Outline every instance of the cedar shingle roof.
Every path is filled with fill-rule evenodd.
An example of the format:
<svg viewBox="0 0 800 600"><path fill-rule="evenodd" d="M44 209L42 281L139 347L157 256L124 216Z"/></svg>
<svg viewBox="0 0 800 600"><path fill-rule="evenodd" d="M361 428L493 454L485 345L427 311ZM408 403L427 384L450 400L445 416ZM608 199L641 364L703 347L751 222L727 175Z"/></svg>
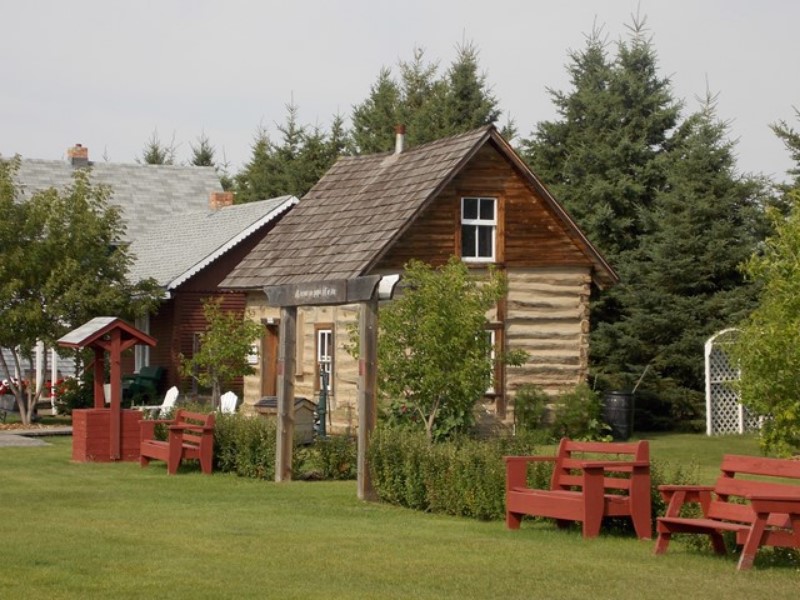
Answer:
<svg viewBox="0 0 800 600"><path fill-rule="evenodd" d="M348 279L366 274L442 189L489 140L494 140L499 149L514 163L552 206L565 224L585 244L584 251L602 272L603 281L615 281L617 276L568 216L492 126L487 126L476 130L415 147L400 154L389 153L340 158L302 199L222 282L220 287L235 289L258 289L264 286Z"/></svg>

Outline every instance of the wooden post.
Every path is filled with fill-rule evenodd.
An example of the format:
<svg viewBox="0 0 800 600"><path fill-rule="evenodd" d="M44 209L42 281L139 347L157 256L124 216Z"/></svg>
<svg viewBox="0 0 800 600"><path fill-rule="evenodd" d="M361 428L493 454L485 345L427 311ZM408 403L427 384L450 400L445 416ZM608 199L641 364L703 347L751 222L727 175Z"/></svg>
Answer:
<svg viewBox="0 0 800 600"><path fill-rule="evenodd" d="M368 452L371 436L376 426L377 410L376 405L377 371L378 302L377 297L373 297L371 300L361 303L359 321L360 356L359 363L358 417L359 419L357 457L357 482L358 498L362 500L376 500L376 495L372 485L368 459Z"/></svg>
<svg viewBox="0 0 800 600"><path fill-rule="evenodd" d="M121 332L118 328L111 331L110 362L110 456L111 460L121 460L121 434L122 424L121 401L121 359L122 345Z"/></svg>
<svg viewBox="0 0 800 600"><path fill-rule="evenodd" d="M281 311L279 338L278 379L277 386L277 418L276 463L275 482L290 481L292 477L292 460L294 425L294 395L295 355L297 334L296 329L297 307L291 306L282 306Z"/></svg>
<svg viewBox="0 0 800 600"><path fill-rule="evenodd" d="M94 348L95 356L93 368L93 372L94 380L93 385L94 409L101 409L105 407L104 390L103 386L105 375L104 360L105 362L104 354L105 352L103 348L98 346Z"/></svg>

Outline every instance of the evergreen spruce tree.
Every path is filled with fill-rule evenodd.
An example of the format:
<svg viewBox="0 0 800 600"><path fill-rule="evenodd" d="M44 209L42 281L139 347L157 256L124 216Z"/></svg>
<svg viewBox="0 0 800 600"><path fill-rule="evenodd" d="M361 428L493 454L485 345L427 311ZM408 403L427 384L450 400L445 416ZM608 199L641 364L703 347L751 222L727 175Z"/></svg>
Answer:
<svg viewBox="0 0 800 600"><path fill-rule="evenodd" d="M371 88L369 97L361 104L355 107L352 114L352 140L353 150L359 154L369 154L388 151L394 147L395 133L394 127L398 124L398 113L400 102L400 90L397 84L393 81L390 69L384 68L380 71L377 81Z"/></svg>
<svg viewBox="0 0 800 600"><path fill-rule="evenodd" d="M625 262L618 291L621 304L626 307L626 318L616 323L600 323L594 351L603 355L607 372L641 374L648 365L659 378L647 380L663 399L670 401L675 418L697 418L703 402L704 376L703 348L705 340L717 331L739 323L755 306L756 288L745 280L740 268L763 237L765 222L762 208L768 191L763 181L739 175L736 171L734 145L727 137L727 125L716 117L713 98L708 95L702 109L685 120L672 137L669 150L662 158L666 180L657 194L649 217L652 222L632 260Z"/></svg>
<svg viewBox="0 0 800 600"><path fill-rule="evenodd" d="M235 177L235 183L234 187L237 202L242 203L267 199L283 193L273 194L274 189L275 174L278 169L274 155L274 149L266 129L262 126L257 130L252 148L251 159Z"/></svg>
<svg viewBox="0 0 800 600"><path fill-rule="evenodd" d="M615 57L610 58L600 29L595 28L582 51L573 53L569 67L573 89L567 93L551 92L559 113L559 121L539 124L532 138L524 142L524 155L620 275L621 284L592 297L591 361L594 373L601 378L597 385L631 388L648 368L655 376L643 380L641 390L651 389L671 404L672 418L692 418L703 386L703 341L716 330L733 324L753 306L754 292L737 268L763 237L765 226L760 208L768 198L765 183L736 174L733 146L726 137L727 127L716 118L711 97L701 111L679 124L680 104L672 96L669 79L659 75L655 49L645 31L644 20L636 17L627 38L617 44Z"/></svg>
<svg viewBox="0 0 800 600"><path fill-rule="evenodd" d="M139 164L162 165L170 165L174 164L175 156L175 151L174 140L168 145L162 143L158 135L157 129L154 129L152 134L142 151L142 157L135 159Z"/></svg>
<svg viewBox="0 0 800 600"><path fill-rule="evenodd" d="M445 119L448 134L454 134L475 129L484 125L497 123L501 113L497 107L498 102L487 86L486 75L479 71L478 50L472 43L464 43L457 48L457 57L446 74L447 88L445 107Z"/></svg>
<svg viewBox="0 0 800 600"><path fill-rule="evenodd" d="M234 186L239 203L287 195L301 197L315 184L345 150L349 142L342 118L339 114L333 118L330 134L326 134L319 126L309 127L299 122L297 105L292 102L286 106L287 112L285 122L276 126L281 135L280 143L273 143L263 127L257 133L251 160L236 177Z"/></svg>
<svg viewBox="0 0 800 600"><path fill-rule="evenodd" d="M792 159L797 164L787 172L794 178L794 187L800 188L800 133L793 128L785 121L783 120L771 125L771 129L783 142ZM795 109L796 116L800 121L800 110Z"/></svg>
<svg viewBox="0 0 800 600"><path fill-rule="evenodd" d="M371 88L370 96L361 104L356 106L352 115L352 139L354 152L361 154L390 151L394 148L395 126L400 123L406 126L406 146L410 147L474 129L497 121L500 115L497 101L486 84L486 76L479 71L478 50L470 43L459 46L457 57L444 75L439 77L437 63L426 62L423 49L415 48L411 61L399 63L400 80L395 82L389 69L382 69L377 82ZM511 128L506 133L514 133Z"/></svg>
<svg viewBox="0 0 800 600"><path fill-rule="evenodd" d="M209 139L203 131L197 139L197 146L190 143L190 147L192 152L192 157L189 163L194 166L216 166L214 159L215 157L215 149L211 144Z"/></svg>

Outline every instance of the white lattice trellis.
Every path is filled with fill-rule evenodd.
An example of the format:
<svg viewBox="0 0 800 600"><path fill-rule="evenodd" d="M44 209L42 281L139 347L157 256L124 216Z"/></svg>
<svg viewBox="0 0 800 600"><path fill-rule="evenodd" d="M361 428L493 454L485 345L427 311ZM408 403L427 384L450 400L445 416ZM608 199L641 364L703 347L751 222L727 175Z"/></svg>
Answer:
<svg viewBox="0 0 800 600"><path fill-rule="evenodd" d="M721 331L709 338L705 345L706 394L706 409L707 435L730 433L743 433L759 429L759 418L748 411L739 401L738 393L731 384L739 379L739 369L729 363L726 347L732 343L740 330L731 328Z"/></svg>

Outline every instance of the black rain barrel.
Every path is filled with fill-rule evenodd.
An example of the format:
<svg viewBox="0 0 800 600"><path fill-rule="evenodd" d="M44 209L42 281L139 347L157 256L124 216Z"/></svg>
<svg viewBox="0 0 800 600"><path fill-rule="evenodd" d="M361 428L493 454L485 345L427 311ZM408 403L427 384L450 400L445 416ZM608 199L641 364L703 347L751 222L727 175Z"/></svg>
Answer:
<svg viewBox="0 0 800 600"><path fill-rule="evenodd" d="M604 422L611 427L611 434L615 441L624 441L629 439L633 432L633 424L634 394L631 392L617 391L610 391L605 393L603 401L603 407L602 414Z"/></svg>

